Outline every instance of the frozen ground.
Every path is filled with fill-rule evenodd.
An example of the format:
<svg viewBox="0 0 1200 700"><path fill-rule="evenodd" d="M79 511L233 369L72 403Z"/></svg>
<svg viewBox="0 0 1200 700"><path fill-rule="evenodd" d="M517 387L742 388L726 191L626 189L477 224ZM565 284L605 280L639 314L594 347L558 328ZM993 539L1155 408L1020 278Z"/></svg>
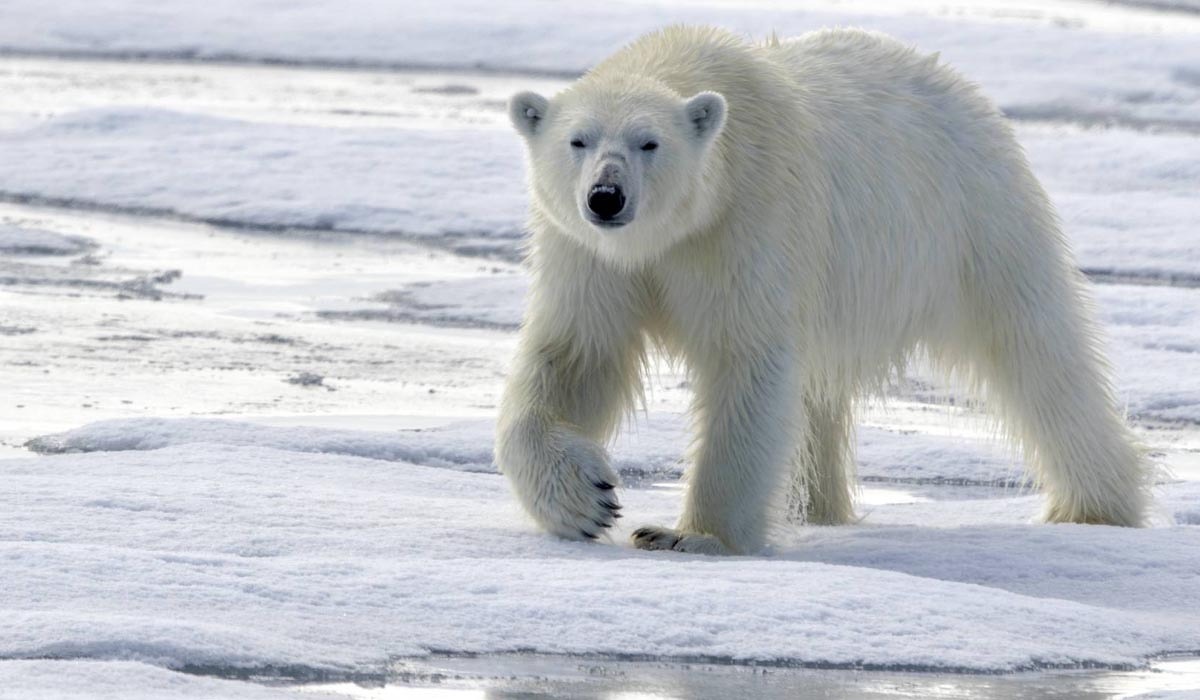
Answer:
<svg viewBox="0 0 1200 700"><path fill-rule="evenodd" d="M525 203L521 191L523 151L501 122L502 103L468 94L458 98L492 117L485 125L471 126L452 116L441 126L363 128L359 125L280 125L161 109L99 107L71 112L0 134L0 147L10 156L0 162L0 196L11 200L165 215L198 221L274 230L293 228L375 233L411 238L464 252L516 259ZM1200 286L1200 250L1192 243L1200 221L1193 184L1200 178L1200 160L1195 157L1196 134L1083 129L1075 122L1026 123L1018 133L1068 225L1082 266L1090 272L1130 279L1170 279Z"/></svg>
<svg viewBox="0 0 1200 700"><path fill-rule="evenodd" d="M793 697L801 690L848 698L943 693L984 697L1127 697L1141 692L1188 693L1200 686L1195 668L1161 658L1200 651L1200 473L1200 50L1200 20L1187 3L1031 3L967 0L934 8L915 1L858 5L689 2L558 6L550 28L532 3L341 4L105 2L4 3L0 39L0 249L0 474L0 697L385 697L370 683L445 684L437 697L484 697L488 692L581 697L640 691L655 697ZM645 410L613 448L627 516L606 546L557 542L536 533L511 502L491 463L491 424L526 285L518 250L523 204L520 146L504 124L503 97L521 87L548 92L641 29L676 19L714 21L755 33L851 22L894 32L944 56L981 82L1010 114L1090 277L1128 417L1163 466L1154 528L1135 531L1033 524L1039 496L1021 482L1020 461L990 439L986 422L921 370L863 412L859 443L862 524L781 532L763 556L723 560L639 553L623 544L634 526L670 521L679 507L688 384L675 369L656 366ZM945 671L1024 671L996 679L947 675ZM771 664L767 675L729 663ZM270 688L262 682L330 682Z"/></svg>
<svg viewBox="0 0 1200 700"><path fill-rule="evenodd" d="M0 29L0 46L14 53L249 60L324 64L464 69L573 75L638 34L671 22L710 22L748 33L795 35L819 26L856 25L882 30L937 50L979 80L1005 105L1123 119L1136 123L1159 122L1193 124L1200 111L1200 53L1193 36L1200 20L1184 11L1161 14L1118 8L1098 8L1082 2L962 3L958 6L917 2L864 4L865 11L853 12L834 2L735 3L684 1L577 3L547 13L547 4L529 0L496 3L485 0L427 0L399 3L353 0L334 5L313 0L281 4L267 0L215 0L203 3L157 3L146 0L65 0L51 4L28 0L9 0L8 19Z"/></svg>
<svg viewBox="0 0 1200 700"><path fill-rule="evenodd" d="M1189 609L1200 581L1193 558L1195 530L1183 527L1111 531L1105 528L1029 526L1037 496L1012 494L1003 503L919 500L875 506L863 527L803 531L766 558L714 559L657 556L622 547L582 547L533 535L506 495L502 477L417 464L292 450L277 432L272 447L234 445L208 423L208 441L136 452L106 452L8 461L0 532L7 579L5 654L16 658L73 657L151 660L177 667L286 668L378 674L389 659L442 650L471 653L515 651L796 662L843 667L996 670L1085 665L1124 666L1163 651L1200 648L1200 622ZM624 491L629 521L613 533L620 543L640 521L662 521L677 512L679 489L671 483ZM1164 502L1179 508L1198 491L1192 483L1163 486ZM522 595L536 580L537 596Z"/></svg>

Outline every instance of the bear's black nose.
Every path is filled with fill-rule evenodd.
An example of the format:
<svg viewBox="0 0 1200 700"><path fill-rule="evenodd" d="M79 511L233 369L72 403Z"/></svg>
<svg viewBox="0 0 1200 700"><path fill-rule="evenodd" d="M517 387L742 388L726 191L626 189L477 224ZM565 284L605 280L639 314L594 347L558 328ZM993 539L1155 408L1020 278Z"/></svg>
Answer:
<svg viewBox="0 0 1200 700"><path fill-rule="evenodd" d="M590 211L601 221L610 221L622 211L625 205L626 199L620 187L615 185L600 184L593 187L588 197L587 204Z"/></svg>

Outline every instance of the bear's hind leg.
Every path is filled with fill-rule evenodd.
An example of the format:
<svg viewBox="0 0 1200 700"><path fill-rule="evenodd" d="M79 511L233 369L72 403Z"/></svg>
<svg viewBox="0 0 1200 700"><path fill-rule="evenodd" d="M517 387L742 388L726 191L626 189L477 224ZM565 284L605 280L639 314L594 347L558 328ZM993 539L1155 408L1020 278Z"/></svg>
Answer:
<svg viewBox="0 0 1200 700"><path fill-rule="evenodd" d="M825 525L847 524L855 520L853 497L853 457L851 443L853 432L853 417L850 398L846 394L816 397L810 394L805 400L807 428L793 458L788 508L789 521Z"/></svg>
<svg viewBox="0 0 1200 700"><path fill-rule="evenodd" d="M1057 236L1038 232L993 258L977 260L966 288L967 305L956 344L962 362L950 361L966 370L997 412L1008 434L1022 446L1026 461L1048 500L1044 515L1046 521L1141 526L1148 505L1151 471L1118 411L1106 375L1108 370L1090 314L1082 279L1069 260Z"/></svg>

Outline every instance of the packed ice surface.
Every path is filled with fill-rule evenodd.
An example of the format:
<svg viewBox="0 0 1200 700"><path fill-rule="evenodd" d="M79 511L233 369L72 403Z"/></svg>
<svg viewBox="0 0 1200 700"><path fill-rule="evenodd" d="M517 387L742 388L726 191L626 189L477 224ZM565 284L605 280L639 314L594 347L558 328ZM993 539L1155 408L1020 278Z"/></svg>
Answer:
<svg viewBox="0 0 1200 700"><path fill-rule="evenodd" d="M51 231L18 227L12 225L0 224L0 255L72 255L86 252L94 246L93 242L83 237L65 235Z"/></svg>
<svg viewBox="0 0 1200 700"><path fill-rule="evenodd" d="M520 192L522 152L509 133L497 131L320 129L312 127L264 125L145 109L73 112L31 129L0 133L0 151L6 154L0 189L12 196L82 205L98 205L143 212L175 214L200 220L279 229L295 227L457 238L471 235L504 238L513 248L522 228L524 205Z"/></svg>
<svg viewBox="0 0 1200 700"><path fill-rule="evenodd" d="M550 18L538 2L183 2L14 0L4 5L0 50L18 54L173 58L172 65L2 58L0 121L0 430L9 457L26 442L44 455L0 460L0 697L290 697L290 691L194 675L297 674L326 670L385 675L390 660L407 655L514 651L771 661L794 664L998 671L1064 665L1136 665L1159 653L1200 650L1200 438L1200 212L1195 199L1200 182L1200 18L1096 3L880 3L851 13L833 3L559 3ZM757 36L852 23L893 33L963 69L1015 120L1017 135L1058 208L1098 306L1121 403L1155 459L1177 470L1160 478L1152 529L1036 525L1041 496L1024 482L1020 459L966 422L974 411L931 404L958 398L918 366L884 411L867 411L857 439L863 522L846 528L781 529L762 556L719 559L642 553L623 545L633 527L674 521L685 469L687 377L673 370L651 377L647 405L612 447L626 516L606 544L563 543L539 534L514 505L491 461L493 414L528 282L516 261L525 208L522 146L505 124L503 95L526 86L550 93L625 40L669 21L711 21ZM196 63L193 58L316 64L445 67L446 73L305 70Z"/></svg>
<svg viewBox="0 0 1200 700"><path fill-rule="evenodd" d="M382 292L372 297L371 301L385 304L385 308L371 308L319 312L323 317L330 318L430 323L441 326L471 328L489 328L513 331L520 326L524 298L528 288L528 278L520 273L498 275L494 273L449 280L425 280L410 283L401 288Z"/></svg>
<svg viewBox="0 0 1200 700"><path fill-rule="evenodd" d="M31 450L45 454L155 450L166 447L212 442L243 446L260 446L304 452L344 455L475 472L496 472L491 449L495 425L489 420L462 421L440 426L391 432L260 425L219 419L175 419L147 418L102 421L57 434L41 436L27 443ZM900 483L941 483L1021 487L1024 481L1019 460L991 442L966 436L950 437L930 435L906 436L878 427L863 427L858 435L859 475L867 480ZM682 474L688 442L686 417L677 414L657 413L638 417L623 430L612 447L613 464L626 480L678 479Z"/></svg>
<svg viewBox="0 0 1200 700"><path fill-rule="evenodd" d="M268 687L255 684L185 674L141 662L76 660L0 660L0 698L16 700L323 700L344 699L346 695Z"/></svg>
<svg viewBox="0 0 1200 700"><path fill-rule="evenodd" d="M1149 16L1127 12L1104 18L1104 11L1074 3L1031 3L1014 11L998 3L982 12L971 12L971 2L955 7L908 2L889 12L885 2L856 14L832 2L745 3L651 2L558 3L552 11L536 0L497 3L486 0L454 0L395 3L361 0L334 4L308 0L281 5L271 0L218 0L196 3L137 0L67 0L51 3L11 0L0 33L0 47L10 50L90 55L163 56L179 58L228 58L577 74L635 36L673 22L712 23L761 37L777 31L784 38L825 26L858 26L888 32L942 55L984 85L1004 106L1052 114L1068 112L1140 123L1194 121L1200 117L1200 48L1194 40L1197 21L1186 15ZM974 22L937 15L956 11ZM1014 16L1032 19L1024 22L989 21Z"/></svg>
<svg viewBox="0 0 1200 700"><path fill-rule="evenodd" d="M768 557L712 558L645 553L630 548L558 541L533 531L516 510L501 476L290 449L224 444L215 430L210 441L135 452L101 452L8 461L0 508L0 552L7 573L0 655L6 658L98 658L231 668L285 666L379 672L391 657L445 650L472 652L531 650L554 653L658 655L859 666L1001 670L1077 664L1135 664L1150 654L1200 645L1200 614L1192 604L1200 576L1196 529L1181 527L1142 529L1030 525L1037 496L1014 496L990 511L968 502L877 506L866 524L851 528L811 528ZM612 537L620 543L637 524L666 520L678 510L680 492L672 487L624 490L627 517Z"/></svg>
<svg viewBox="0 0 1200 700"><path fill-rule="evenodd" d="M1093 289L1104 331L1109 339L1109 358L1114 366L1119 398L1132 420L1195 426L1200 420L1200 381L1193 379L1200 370L1200 295L1195 289L1164 287L1132 287L1097 285Z"/></svg>
<svg viewBox="0 0 1200 700"><path fill-rule="evenodd" d="M412 237L445 246L516 258L524 217L524 156L519 140L506 130L492 128L392 129L329 128L255 123L160 110L103 109L69 113L28 128L0 132L0 191L10 197L176 215L198 220L261 227L375 232ZM1200 174L1194 136L1110 130L1088 131L1039 125L1018 130L1018 136L1056 204L1084 269L1117 276L1200 280L1200 250L1193 243L1200 220L1193 189Z"/></svg>

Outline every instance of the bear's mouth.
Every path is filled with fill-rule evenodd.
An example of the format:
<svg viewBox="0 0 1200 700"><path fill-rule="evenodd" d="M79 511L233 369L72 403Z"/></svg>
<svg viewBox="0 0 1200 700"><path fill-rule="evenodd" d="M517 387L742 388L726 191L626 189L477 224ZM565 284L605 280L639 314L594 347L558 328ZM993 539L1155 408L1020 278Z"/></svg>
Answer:
<svg viewBox="0 0 1200 700"><path fill-rule="evenodd" d="M590 222L599 228L614 229L622 227L626 225L627 221L607 220L600 220L594 219Z"/></svg>

